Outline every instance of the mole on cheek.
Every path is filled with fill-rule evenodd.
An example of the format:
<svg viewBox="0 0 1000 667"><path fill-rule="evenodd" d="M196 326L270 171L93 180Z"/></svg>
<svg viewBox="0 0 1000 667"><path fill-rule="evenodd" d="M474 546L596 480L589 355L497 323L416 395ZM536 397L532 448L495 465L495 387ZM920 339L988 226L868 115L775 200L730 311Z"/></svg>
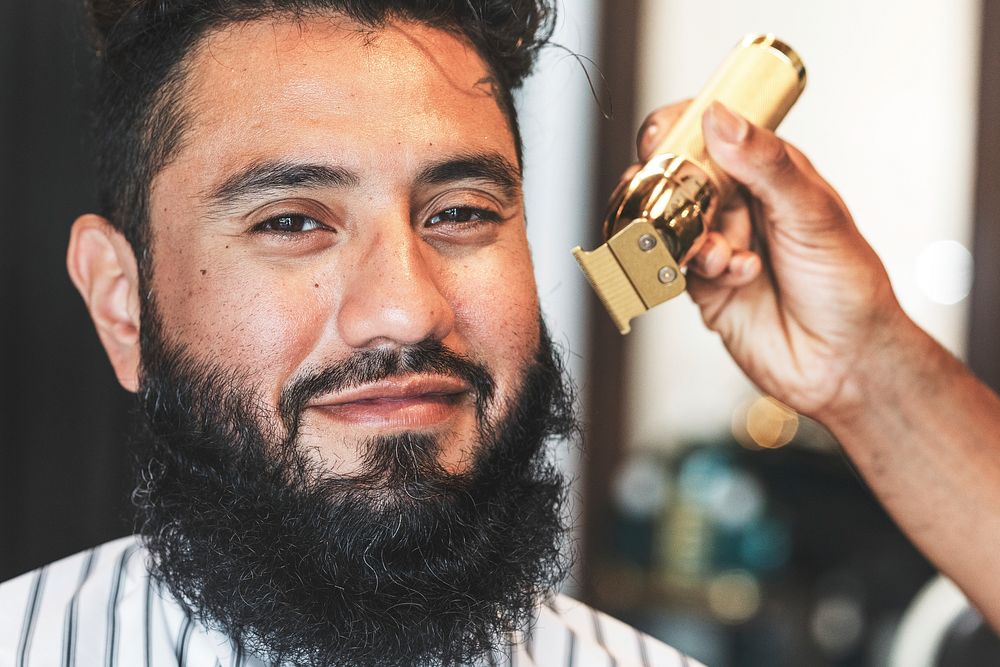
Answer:
<svg viewBox="0 0 1000 667"><path fill-rule="evenodd" d="M207 275L207 269L201 269L200 271L202 276Z"/></svg>

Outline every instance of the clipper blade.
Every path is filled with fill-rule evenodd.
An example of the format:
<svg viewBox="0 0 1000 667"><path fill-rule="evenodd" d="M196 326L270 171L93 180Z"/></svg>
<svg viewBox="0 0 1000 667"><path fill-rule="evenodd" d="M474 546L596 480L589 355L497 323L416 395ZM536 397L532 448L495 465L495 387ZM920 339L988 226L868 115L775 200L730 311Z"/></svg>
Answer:
<svg viewBox="0 0 1000 667"><path fill-rule="evenodd" d="M604 244L593 251L585 251L577 245L572 251L588 281L596 293L622 335L629 333L631 319L647 311L638 293L608 246Z"/></svg>
<svg viewBox="0 0 1000 667"><path fill-rule="evenodd" d="M577 247L572 251L580 266L622 335L629 333L631 319L683 292L686 284L685 277L652 223L645 218L638 218L612 236L608 242L589 252Z"/></svg>

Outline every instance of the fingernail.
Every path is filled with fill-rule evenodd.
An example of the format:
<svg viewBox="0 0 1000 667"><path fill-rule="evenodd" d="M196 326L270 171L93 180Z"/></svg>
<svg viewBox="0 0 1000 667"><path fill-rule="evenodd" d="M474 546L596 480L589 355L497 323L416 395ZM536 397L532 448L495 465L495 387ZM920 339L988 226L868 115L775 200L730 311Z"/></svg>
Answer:
<svg viewBox="0 0 1000 667"><path fill-rule="evenodd" d="M748 277L755 273L758 269L757 261L758 263L757 257L748 257L744 263L742 268L740 272L743 277Z"/></svg>
<svg viewBox="0 0 1000 667"><path fill-rule="evenodd" d="M749 131L749 124L745 119L733 113L720 102L716 100L712 102L708 110L709 114L709 119L717 135L724 141L731 144L739 144L745 139Z"/></svg>

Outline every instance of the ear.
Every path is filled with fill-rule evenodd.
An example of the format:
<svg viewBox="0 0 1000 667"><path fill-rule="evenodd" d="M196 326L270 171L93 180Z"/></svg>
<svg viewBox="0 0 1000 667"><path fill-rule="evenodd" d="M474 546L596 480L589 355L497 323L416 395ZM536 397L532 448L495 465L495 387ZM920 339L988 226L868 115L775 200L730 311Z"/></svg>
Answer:
<svg viewBox="0 0 1000 667"><path fill-rule="evenodd" d="M104 217L88 214L80 217L73 223L67 255L67 267L71 280L82 295L119 382L127 391L137 392L140 354L139 345L140 302L138 292L138 272L136 258L128 241Z"/></svg>

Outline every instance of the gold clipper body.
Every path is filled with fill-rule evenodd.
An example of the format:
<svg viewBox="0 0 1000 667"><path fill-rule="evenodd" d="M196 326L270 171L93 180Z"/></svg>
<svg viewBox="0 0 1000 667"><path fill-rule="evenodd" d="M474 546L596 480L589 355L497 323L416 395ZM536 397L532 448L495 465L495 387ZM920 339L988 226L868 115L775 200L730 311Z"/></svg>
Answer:
<svg viewBox="0 0 1000 667"><path fill-rule="evenodd" d="M794 51L771 34L746 36L657 146L652 157L629 182L623 183L612 195L603 230L607 242L590 252L574 247L573 254L621 333L629 333L631 319L685 291L685 279L681 269L699 250L716 210L733 191L733 181L710 162L701 129L702 114L715 99L756 125L774 130L802 92L806 82L804 65Z"/></svg>

